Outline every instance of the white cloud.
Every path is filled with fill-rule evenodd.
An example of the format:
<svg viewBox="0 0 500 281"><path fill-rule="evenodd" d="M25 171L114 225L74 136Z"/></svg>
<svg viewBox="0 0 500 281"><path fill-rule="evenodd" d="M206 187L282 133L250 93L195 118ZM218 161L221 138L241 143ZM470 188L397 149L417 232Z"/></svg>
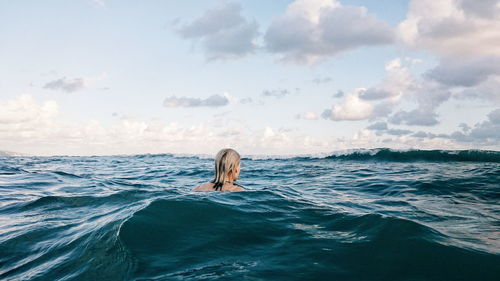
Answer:
<svg viewBox="0 0 500 281"><path fill-rule="evenodd" d="M322 117L326 119L330 119L336 121L350 120L348 121L361 120L366 119L370 117L372 113L374 108L372 104L363 100L359 98L359 94L365 90L363 89L357 89L355 92L347 95L342 103L334 104L331 109L327 109L322 113Z"/></svg>
<svg viewBox="0 0 500 281"><path fill-rule="evenodd" d="M389 122L395 124L402 124L420 126L433 126L439 123L438 116L436 110L440 105L449 100L452 95L452 93L448 87L443 87L435 82L427 79L423 79L412 93L412 98L416 99L417 104L417 108L409 111L401 110L389 117Z"/></svg>
<svg viewBox="0 0 500 281"><path fill-rule="evenodd" d="M387 73L387 77L377 85L369 88L359 88L354 93L347 95L342 103L334 104L331 109L328 109L323 112L322 117L336 121L347 120L357 120L381 118L386 117L390 115L403 98L408 96L418 88L418 83L414 77L410 74L408 64L413 64L413 60L409 59L401 60L400 57L386 62L385 69ZM335 95L340 98L344 94L340 91L341 95Z"/></svg>
<svg viewBox="0 0 500 281"><path fill-rule="evenodd" d="M425 0L413 0L406 18L398 27L398 34L403 42L418 49L426 49L438 54L439 64L418 77L414 77L410 72L409 66L422 62L417 59L408 58L389 61L386 65L387 77L378 84L372 87L360 89L344 98L343 102L336 104L323 112L322 117L336 121L341 120L381 119L394 124L417 126L433 126L439 123L442 116L438 115L437 110L442 104L452 99L479 99L500 104L500 16L500 5L498 1L446 0L441 1ZM392 31L390 27L366 12L364 8L343 6L336 1L322 0L309 1L299 0L289 5L285 14L274 19L265 36L268 50L282 56L283 60L304 63L312 63L325 59L342 51L365 45L391 43ZM357 37L367 31L362 28L358 29L356 24L345 24L354 19L359 23L375 29L371 31L373 42L369 36L359 42ZM417 103L413 109L397 109L402 102L406 104ZM336 30L335 26L343 26L341 31ZM345 30L348 34L342 35ZM339 25L331 23L344 23Z"/></svg>
<svg viewBox="0 0 500 281"><path fill-rule="evenodd" d="M177 122L163 122L159 120L142 120L140 116L130 116L125 113L125 118L117 118L115 123L105 124L96 120L90 120L83 122L68 122L69 118L59 113L58 106L55 101L38 102L30 95L26 95L6 101L0 101L0 145L3 149L37 155L98 155L121 154L154 153L214 153L224 146L234 147L246 153L290 154L319 152L331 148L323 141L317 140L313 137L301 135L292 130L267 126L255 129L241 122L234 125L214 126L209 120L195 125L188 125Z"/></svg>
<svg viewBox="0 0 500 281"><path fill-rule="evenodd" d="M297 119L312 120L318 120L319 118L318 114L317 114L313 112L306 112L304 113L295 115L296 120Z"/></svg>
<svg viewBox="0 0 500 281"><path fill-rule="evenodd" d="M437 54L440 61L438 65L424 73L412 95L416 100L418 105L414 110L397 112L389 118L390 123L399 124L432 126L439 123L438 115L435 110L442 104L450 99L477 99L500 104L500 16L500 2L493 0L476 1L472 0L412 0L406 19L400 23L398 29L400 38L404 43L417 49L425 49Z"/></svg>
<svg viewBox="0 0 500 281"><path fill-rule="evenodd" d="M411 91L415 89L416 85L416 81L410 73L408 68L400 58L396 58L386 63L385 68L387 76L380 84L375 87L369 88L360 94L360 98L367 100L380 100L390 98L394 99L394 102L396 102L400 99L402 95Z"/></svg>
<svg viewBox="0 0 500 281"><path fill-rule="evenodd" d="M51 122L52 119L58 115L58 107L56 101L47 101L39 105L36 102L30 95L22 95L15 99L8 101L0 102L0 130L5 133L9 133L10 131L29 132L38 126L42 126Z"/></svg>
<svg viewBox="0 0 500 281"><path fill-rule="evenodd" d="M473 0L412 0L407 17L399 26L399 34L404 43L417 48L424 48L436 52L445 57L468 57L492 55L500 56L500 8L498 1L486 0L477 1Z"/></svg>
<svg viewBox="0 0 500 281"><path fill-rule="evenodd" d="M479 57L471 59L444 59L435 67L424 73L411 89L409 97L413 98L417 102L417 106L414 110L406 111L402 110L397 112L388 119L392 124L400 124L426 126L433 126L439 123L439 117L436 111L441 105L451 99L474 99L487 101L496 104L500 104L500 59L497 57L489 56L487 57Z"/></svg>
<svg viewBox="0 0 500 281"><path fill-rule="evenodd" d="M268 126L255 129L245 123L236 123L232 125L214 126L207 122L191 125L174 122L164 122L156 119L142 120L138 115L131 118L116 119L115 123L105 124L93 119L83 122L68 122L69 118L61 114L55 101L36 102L29 94L17 98L0 102L0 145L3 149L37 155L98 155L152 153L214 153L224 146L233 147L245 154L294 154L328 152L336 150L364 147L368 148L387 146L394 148L415 148L450 149L484 145L494 148L499 146L500 108L488 114L488 120L479 123L467 130L449 135L420 132L410 135L410 131L390 128L384 123L376 123L366 129L360 131L350 138L316 137L303 135L299 131Z"/></svg>
<svg viewBox="0 0 500 281"><path fill-rule="evenodd" d="M410 66L421 61L410 58L397 58L387 62L385 68L387 75L378 85L367 89L360 88L345 98L343 102L334 105L323 112L322 117L336 121L346 120L381 119L393 124L415 126L434 126L440 123L440 117L436 111L444 103L451 99L480 99L500 105L500 61L495 57L480 57L475 59L455 60L447 59L442 61L435 67L427 71L419 77L414 77L410 71ZM410 110L397 108L403 103L407 105L416 103L415 108Z"/></svg>
<svg viewBox="0 0 500 281"><path fill-rule="evenodd" d="M267 49L271 52L277 54L285 61L309 64L320 61L344 51L364 46L371 46L389 44L393 42L393 30L389 25L367 12L366 8L353 6L343 6L335 0L297 0L289 5L284 15L275 18L267 30L264 37Z"/></svg>
<svg viewBox="0 0 500 281"><path fill-rule="evenodd" d="M177 107L218 107L228 105L229 101L228 97L224 95L212 95L207 98L203 99L199 98L183 97L179 97L173 96L165 98L163 105L166 107L174 108Z"/></svg>
<svg viewBox="0 0 500 281"><path fill-rule="evenodd" d="M496 57L483 57L475 59L458 61L444 60L434 68L429 70L419 77L414 77L410 71L410 66L421 61L410 58L397 58L387 62L385 68L387 75L378 85L368 88L359 88L353 93L348 95L341 103L335 104L331 108L324 111L321 117L335 121L350 120L384 120L393 124L415 126L434 126L440 123L440 117L436 111L444 103L451 99L480 99L500 104L500 70L498 66ZM397 108L402 104L408 105L413 103L417 105L411 110ZM395 134L403 132L391 131Z"/></svg>
<svg viewBox="0 0 500 281"><path fill-rule="evenodd" d="M206 11L203 15L178 29L178 33L185 39L195 39L200 40L205 51L205 54L208 60L229 59L236 59L253 53L257 49L256 39L259 34L258 29L258 25L256 21L249 21L241 16L241 7L238 3L224 2Z"/></svg>

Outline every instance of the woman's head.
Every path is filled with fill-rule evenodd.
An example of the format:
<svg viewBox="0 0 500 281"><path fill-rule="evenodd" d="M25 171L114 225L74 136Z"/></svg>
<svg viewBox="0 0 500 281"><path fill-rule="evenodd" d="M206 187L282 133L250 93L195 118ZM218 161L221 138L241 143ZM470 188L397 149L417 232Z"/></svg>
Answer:
<svg viewBox="0 0 500 281"><path fill-rule="evenodd" d="M215 173L214 186L216 190L221 188L225 182L232 182L238 179L239 174L240 170L240 155L234 150L229 148L225 148L218 152L215 158Z"/></svg>

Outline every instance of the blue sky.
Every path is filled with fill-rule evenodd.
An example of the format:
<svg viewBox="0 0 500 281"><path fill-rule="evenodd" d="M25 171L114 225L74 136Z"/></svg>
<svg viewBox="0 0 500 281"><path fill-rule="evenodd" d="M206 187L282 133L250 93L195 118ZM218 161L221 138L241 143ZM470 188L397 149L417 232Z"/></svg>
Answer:
<svg viewBox="0 0 500 281"><path fill-rule="evenodd" d="M0 149L39 155L90 155L152 153L213 153L226 146L231 146L246 154L292 154L327 153L335 150L379 147L433 149L498 149L500 138L500 30L500 1L488 0L475 5L472 0L370 1L299 0L295 1L113 1L109 0L41 1L0 1Z"/></svg>

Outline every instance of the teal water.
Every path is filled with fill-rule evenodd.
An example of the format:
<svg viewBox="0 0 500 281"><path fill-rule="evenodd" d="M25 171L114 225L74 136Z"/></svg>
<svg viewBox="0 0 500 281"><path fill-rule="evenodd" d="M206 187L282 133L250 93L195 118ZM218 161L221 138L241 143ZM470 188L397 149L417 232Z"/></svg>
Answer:
<svg viewBox="0 0 500 281"><path fill-rule="evenodd" d="M213 160L196 157L183 157L171 155L153 155L90 157L0 157L0 280L500 280L500 153L489 151L395 151L383 149L339 153L325 157L296 157L280 159L242 159L242 172L238 182L248 190L240 193L192 192L194 186L212 178Z"/></svg>

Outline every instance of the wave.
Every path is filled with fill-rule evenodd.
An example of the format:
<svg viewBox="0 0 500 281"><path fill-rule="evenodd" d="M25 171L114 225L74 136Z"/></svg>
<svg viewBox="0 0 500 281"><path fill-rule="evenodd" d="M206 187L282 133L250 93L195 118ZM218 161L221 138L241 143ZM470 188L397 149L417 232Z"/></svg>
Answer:
<svg viewBox="0 0 500 281"><path fill-rule="evenodd" d="M420 161L443 162L485 162L500 163L500 151L478 150L420 150L416 149L406 150L399 150L387 148L378 148L374 149L355 149L332 152L333 153L325 153L304 155L284 156L247 156L242 158L249 160L286 160L290 159L299 160L326 159L367 161L365 160L391 161L398 161L403 162Z"/></svg>
<svg viewBox="0 0 500 281"><path fill-rule="evenodd" d="M500 163L500 151L474 150L394 150L386 148L378 148L380 149L358 150L346 153L337 153L330 155L324 158L331 159L360 160L372 160L395 161L426 161L449 162L453 161L464 162L489 162Z"/></svg>
<svg viewBox="0 0 500 281"><path fill-rule="evenodd" d="M381 148L344 151L317 155L247 158L241 181L248 191L237 193L193 192L192 188L203 179L211 177L212 160L170 154L105 157L1 158L0 169L0 280L42 279L47 280L328 280L497 280L500 275L500 244L497 238L500 171L497 151L394 150ZM454 161L481 161L467 163Z"/></svg>
<svg viewBox="0 0 500 281"><path fill-rule="evenodd" d="M347 160L356 160L360 161L367 160L394 161L408 161L459 162L485 162L500 163L500 151L486 150L426 150L414 149L402 150L387 148L361 149L351 149L329 152L310 154L267 155L243 155L241 159L254 161L265 160L290 160L332 159ZM137 159L158 158L171 158L188 159L190 158L204 160L213 160L214 155L210 154L169 153L148 154L126 155L92 156L46 156L26 157L29 159L36 159L42 161L61 161L65 158L86 158L79 161L88 162L97 162L98 156L102 159L109 158L114 158L116 159L132 157Z"/></svg>
<svg viewBox="0 0 500 281"><path fill-rule="evenodd" d="M159 279L200 277L210 273L215 278L239 279L242 275L259 280L279 273L280 278L292 280L300 279L325 280L352 278L359 280L370 280L374 275L390 273L394 276L386 276L388 280L434 280L435 276L443 277L436 279L493 280L498 270L496 266L499 256L458 247L451 242L447 236L434 229L411 220L375 214L356 215L334 212L305 205L298 206L297 202L281 201L281 210L261 210L266 204L253 204L253 209L213 201L209 198L198 200L191 198L178 198L173 200L159 199L134 214L120 226L119 237L122 244L135 258L137 271L133 274L139 279ZM293 270L289 264L294 264Z"/></svg>
<svg viewBox="0 0 500 281"><path fill-rule="evenodd" d="M143 190L126 190L98 196L85 195L81 196L44 196L27 202L22 206L23 210L30 210L36 208L41 208L45 207L54 208L63 208L96 206L105 204L109 205L122 203L134 200L142 199L152 195L153 191Z"/></svg>
<svg viewBox="0 0 500 281"><path fill-rule="evenodd" d="M500 163L500 151L482 150L422 150L418 149L400 150L388 148L376 148L374 149L351 149L331 152L329 153L324 152L315 154L289 155L243 155L241 159L254 161L265 160L301 160L324 159L353 160L363 161L368 160L391 161L401 161L405 162L416 161L449 162L485 162ZM214 157L208 154L143 154L133 156L137 158L161 157L184 158L184 159L193 158L203 160L212 160Z"/></svg>

